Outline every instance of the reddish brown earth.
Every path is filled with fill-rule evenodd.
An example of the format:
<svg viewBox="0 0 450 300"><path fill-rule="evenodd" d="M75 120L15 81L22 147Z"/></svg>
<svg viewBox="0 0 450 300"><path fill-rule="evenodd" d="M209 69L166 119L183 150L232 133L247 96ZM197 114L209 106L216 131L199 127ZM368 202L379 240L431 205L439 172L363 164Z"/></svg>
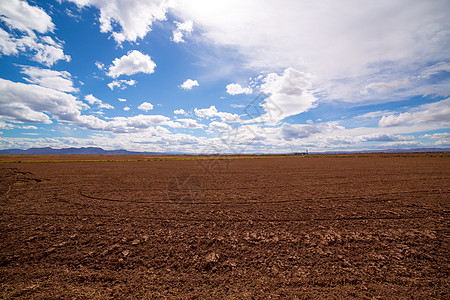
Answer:
<svg viewBox="0 0 450 300"><path fill-rule="evenodd" d="M1 156L0 161L23 161L0 163L0 250L0 294L2 298L43 299L228 298L385 298L425 298L446 299L450 297L449 263L450 159L448 154L404 155L360 155L289 157L227 157L234 159L210 160L203 156L199 162L191 157L168 157L158 162L156 157L19 157ZM86 160L135 159L127 162L112 161L82 162Z"/></svg>

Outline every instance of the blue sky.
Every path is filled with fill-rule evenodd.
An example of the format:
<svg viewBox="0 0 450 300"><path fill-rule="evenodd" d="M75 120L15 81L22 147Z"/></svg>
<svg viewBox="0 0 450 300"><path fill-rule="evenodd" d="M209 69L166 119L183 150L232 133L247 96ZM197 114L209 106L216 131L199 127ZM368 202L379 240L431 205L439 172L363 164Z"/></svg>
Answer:
<svg viewBox="0 0 450 300"><path fill-rule="evenodd" d="M392 1L227 1L59 0L39 1L10 0L0 2L0 148L63 147L96 147L142 151L204 153L282 153L300 151L357 151L371 149L450 148L450 5L448 1Z"/></svg>

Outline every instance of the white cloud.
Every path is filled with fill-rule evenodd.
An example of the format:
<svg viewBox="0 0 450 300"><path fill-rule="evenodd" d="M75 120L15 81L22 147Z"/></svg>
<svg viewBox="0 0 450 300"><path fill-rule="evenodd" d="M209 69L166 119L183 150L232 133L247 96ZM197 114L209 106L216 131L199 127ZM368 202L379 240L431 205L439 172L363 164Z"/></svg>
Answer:
<svg viewBox="0 0 450 300"><path fill-rule="evenodd" d="M408 112L398 114L398 115L391 114L391 115L384 116L380 119L379 124L380 127L387 127L405 125L409 125L429 123L434 123L434 122L442 124L442 126L450 126L450 98L446 99L438 102L427 104L422 105Z"/></svg>
<svg viewBox="0 0 450 300"><path fill-rule="evenodd" d="M450 145L450 134L449 132L445 132L445 133L426 134L421 138L425 138L437 141L434 144L437 146L446 145Z"/></svg>
<svg viewBox="0 0 450 300"><path fill-rule="evenodd" d="M180 86L180 87L186 90L190 90L195 86L199 86L199 84L197 80L194 80L188 79L181 85Z"/></svg>
<svg viewBox="0 0 450 300"><path fill-rule="evenodd" d="M231 95L244 94L250 94L253 92L252 88L248 87L243 88L242 86L236 83L234 83L226 85L227 93Z"/></svg>
<svg viewBox="0 0 450 300"><path fill-rule="evenodd" d="M184 42L183 36L188 34L192 33L193 29L193 22L190 20L184 22L183 23L175 21L174 23L176 24L177 28L177 29L173 31L173 35L172 40L173 41L176 43Z"/></svg>
<svg viewBox="0 0 450 300"><path fill-rule="evenodd" d="M391 82L379 82L368 84L363 91L360 92L363 94L367 94L371 91L373 91L379 93L386 93L390 92L410 86L411 82L407 79L403 79L405 80L398 80Z"/></svg>
<svg viewBox="0 0 450 300"><path fill-rule="evenodd" d="M214 121L209 124L209 128L213 130L222 131L227 131L231 130L231 126L225 123L221 122Z"/></svg>
<svg viewBox="0 0 450 300"><path fill-rule="evenodd" d="M196 120L190 119L178 119L175 121L183 123L182 127L184 128L193 129L201 129L206 126L202 124L199 124Z"/></svg>
<svg viewBox="0 0 450 300"><path fill-rule="evenodd" d="M73 95L52 89L31 84L26 84L14 82L8 80L0 79L0 117L3 122L24 122L48 124L52 123L52 118L59 122L65 122L77 125L83 128L100 131L108 131L118 133L128 133L139 132L147 130L153 130L159 126L164 125L170 126L169 122L170 118L160 115L140 115L129 117L115 117L107 121L101 119L92 115L82 115L81 111L85 105L83 102L77 100ZM88 95L84 98L92 105L98 105L99 108L107 108L108 104L106 104L92 95ZM195 125L195 121L185 123L187 127L199 127L203 126L199 124ZM168 132L161 128L157 132ZM10 127L9 125L5 125L1 127Z"/></svg>
<svg viewBox="0 0 450 300"><path fill-rule="evenodd" d="M142 104L138 106L138 109L145 111L147 111L152 110L154 106L150 103L146 102L143 102Z"/></svg>
<svg viewBox="0 0 450 300"><path fill-rule="evenodd" d="M405 141L409 141L414 140L414 136L408 136L396 135L384 133L376 133L374 134L364 135L359 137L359 141L364 142L388 142Z"/></svg>
<svg viewBox="0 0 450 300"><path fill-rule="evenodd" d="M70 56L64 54L62 42L57 43L49 36L37 36L35 31L41 34L54 31L54 26L50 16L45 13L42 9L35 6L30 6L26 1L13 0L9 1L2 1L0 4L0 12L1 10L0 20L7 24L10 33L0 28L0 52L5 55L16 55L30 51L25 54L34 60L44 65L51 66L60 60L70 61ZM21 31L19 35L17 31Z"/></svg>
<svg viewBox="0 0 450 300"><path fill-rule="evenodd" d="M118 98L118 101L122 102L126 102L127 100L122 98Z"/></svg>
<svg viewBox="0 0 450 300"><path fill-rule="evenodd" d="M22 129L31 130L37 130L38 128L38 127L31 125L27 125L29 126L21 126Z"/></svg>
<svg viewBox="0 0 450 300"><path fill-rule="evenodd" d="M15 122L30 122L48 124L53 123L48 115L52 115L56 120L67 121L74 120L79 115L79 111L83 108L83 103L79 101L72 95L66 93L36 85L26 84L13 82L8 80L0 79L0 115L2 119Z"/></svg>
<svg viewBox="0 0 450 300"><path fill-rule="evenodd" d="M136 50L132 50L125 55L120 58L115 58L110 67L107 75L111 77L116 78L122 75L132 75L138 73L144 73L149 74L153 73L156 66L156 64L152 61L150 56L143 54Z"/></svg>
<svg viewBox="0 0 450 300"><path fill-rule="evenodd" d="M61 43L56 46L38 43L31 49L36 50L36 52L33 58L33 59L38 62L48 66L52 66L54 64L59 60L63 60L69 62L70 62L71 58L69 55L65 55Z"/></svg>
<svg viewBox="0 0 450 300"><path fill-rule="evenodd" d="M12 129L16 127L16 125L9 123L3 122L5 121L0 120L0 129L4 129L8 130Z"/></svg>
<svg viewBox="0 0 450 300"><path fill-rule="evenodd" d="M445 139L450 140L450 134L449 132L445 132L445 133L425 134L425 135L421 137L435 140Z"/></svg>
<svg viewBox="0 0 450 300"><path fill-rule="evenodd" d="M432 63L449 61L450 36L449 29L450 11L445 1L400 0L396 1L382 0L374 2L342 1L272 1L250 0L246 1L234 0L220 1L184 0L170 11L181 19L193 21L199 29L199 36L205 44L237 51L239 58L235 63L258 72L272 72L289 67L313 74L312 83L317 87L321 86L321 96L331 100L340 99L346 101L359 102L371 99L378 101L392 101L388 94L383 98L369 94L362 97L360 93L369 82L393 82L413 74L418 74ZM228 58L225 63L233 64Z"/></svg>
<svg viewBox="0 0 450 300"><path fill-rule="evenodd" d="M266 113L260 116L256 117L253 121L272 123L276 123L287 117L299 114L305 112L314 107L315 107L317 99L309 90L311 88L311 84L308 79L308 75L292 68L286 68L281 76L275 73L270 73L262 79L261 91L270 95L269 97L265 98L261 106L263 107Z"/></svg>
<svg viewBox="0 0 450 300"><path fill-rule="evenodd" d="M231 107L236 108L243 108L247 106L240 104L239 104L230 104Z"/></svg>
<svg viewBox="0 0 450 300"><path fill-rule="evenodd" d="M114 117L109 122L92 115L82 115L80 112L83 107L83 103L77 100L73 95L40 86L13 82L8 80L0 79L0 118L5 121L16 122L25 122L51 124L52 122L50 116L60 122L67 122L90 130L107 131L118 133L123 133L138 132L146 130L152 130L170 120L169 118L161 115L139 115L131 117ZM97 98L88 95L86 101L99 105L102 103ZM159 129L160 132L165 130Z"/></svg>
<svg viewBox="0 0 450 300"><path fill-rule="evenodd" d="M114 39L119 45L124 41L128 41L135 42L138 38L142 39L151 30L152 22L166 20L166 14L172 2L167 0L154 0L150 1L134 0L70 0L81 7L86 5L95 6L100 10L100 31L106 33L111 32ZM116 27L115 24L121 25ZM115 28L121 28L118 30Z"/></svg>
<svg viewBox="0 0 450 300"><path fill-rule="evenodd" d="M448 62L440 62L438 63L426 68L426 69L422 71L419 77L422 78L428 78L432 76L437 74L446 72L449 73L450 71L450 63Z"/></svg>
<svg viewBox="0 0 450 300"><path fill-rule="evenodd" d="M130 107L124 107L123 110L125 111L129 111L130 109Z"/></svg>
<svg viewBox="0 0 450 300"><path fill-rule="evenodd" d="M29 76L31 78L25 80L31 83L39 85L45 87L60 91L65 92L73 93L79 90L73 86L73 82L70 73L66 71L58 71L29 66L22 66L21 72Z"/></svg>
<svg viewBox="0 0 450 300"><path fill-rule="evenodd" d="M0 52L5 55L15 55L18 53L18 49L17 40L13 38L10 34L1 28L0 29Z"/></svg>
<svg viewBox="0 0 450 300"><path fill-rule="evenodd" d="M92 105L97 105L101 110L102 108L109 109L114 109L114 107L112 105L105 103L99 99L95 97L91 94L87 95L84 98L88 103Z"/></svg>
<svg viewBox="0 0 450 300"><path fill-rule="evenodd" d="M107 84L108 87L112 90L116 87L120 88L122 90L126 88L128 86L132 86L136 85L137 81L136 81L132 79L128 80L115 80L110 83Z"/></svg>
<svg viewBox="0 0 450 300"><path fill-rule="evenodd" d="M218 112L215 106L210 106L210 108L200 109L195 108L194 111L195 115L196 115L201 118L210 118L219 117L223 122L228 123L234 123L241 122L239 115L226 112Z"/></svg>
<svg viewBox="0 0 450 300"><path fill-rule="evenodd" d="M105 66L104 65L102 62L96 61L95 63L96 67L100 70L103 70Z"/></svg>
<svg viewBox="0 0 450 300"><path fill-rule="evenodd" d="M217 115L218 112L215 106L211 106L210 108L200 109L195 108L194 110L195 114L196 115L201 118L211 118Z"/></svg>
<svg viewBox="0 0 450 300"><path fill-rule="evenodd" d="M53 31L55 26L52 21L50 16L42 9L36 6L30 6L26 1L14 0L10 0L6 1L0 1L0 12L1 10L0 20L1 20L11 27L26 32L36 31L40 33L45 33L49 31Z"/></svg>
<svg viewBox="0 0 450 300"><path fill-rule="evenodd" d="M293 124L283 123L279 129L283 138L288 141L296 139L303 139L319 133L323 133L328 131L339 130L343 130L344 128L333 123L321 123L316 125L314 124Z"/></svg>
<svg viewBox="0 0 450 300"><path fill-rule="evenodd" d="M174 114L184 115L187 113L182 109L177 109L179 110L174 110Z"/></svg>

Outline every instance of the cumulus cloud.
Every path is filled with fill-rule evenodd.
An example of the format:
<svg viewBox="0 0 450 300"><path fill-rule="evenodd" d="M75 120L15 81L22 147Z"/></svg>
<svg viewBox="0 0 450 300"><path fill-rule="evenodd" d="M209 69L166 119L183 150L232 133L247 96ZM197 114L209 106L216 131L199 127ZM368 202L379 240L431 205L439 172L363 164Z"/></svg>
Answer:
<svg viewBox="0 0 450 300"><path fill-rule="evenodd" d="M43 10L36 6L30 6L27 2L18 0L13 0L9 1L2 1L0 4L0 12L1 10L0 20L9 26L10 33L0 28L0 52L5 55L16 55L30 51L27 55L36 61L47 66L51 66L55 63L60 60L70 61L70 56L64 54L62 43L56 42L49 36L37 36L36 33L43 34L52 32L55 27L49 15Z"/></svg>
<svg viewBox="0 0 450 300"><path fill-rule="evenodd" d="M122 102L126 102L127 100L123 98L118 98L118 101Z"/></svg>
<svg viewBox="0 0 450 300"><path fill-rule="evenodd" d="M174 114L184 115L187 113L182 109L177 109L179 110L174 110Z"/></svg>
<svg viewBox="0 0 450 300"><path fill-rule="evenodd" d="M123 110L125 111L129 111L130 109L130 107L124 107Z"/></svg>
<svg viewBox="0 0 450 300"><path fill-rule="evenodd" d="M98 108L103 109L101 108L110 109L114 109L114 107L112 105L105 103L99 99L95 97L91 94L87 95L83 98L90 104L93 105L97 105Z"/></svg>
<svg viewBox="0 0 450 300"><path fill-rule="evenodd" d="M13 82L8 80L0 79L0 115L2 119L15 122L27 122L49 124L53 123L48 115L52 115L56 120L67 121L73 120L79 115L79 111L83 108L83 103L79 101L72 95L52 89L36 85L19 83Z"/></svg>
<svg viewBox="0 0 450 300"><path fill-rule="evenodd" d="M29 66L22 66L21 72L30 77L25 79L27 81L34 84L60 91L65 92L73 93L79 91L73 85L72 77L70 73L66 71L58 71Z"/></svg>
<svg viewBox="0 0 450 300"><path fill-rule="evenodd" d="M300 139L309 137L314 134L319 133L322 131L318 126L306 124L294 124L294 125L286 123L283 123L281 127L280 126L281 133L284 139L287 140Z"/></svg>
<svg viewBox="0 0 450 300"><path fill-rule="evenodd" d="M16 125L9 123L3 122L5 121L0 120L0 129L4 129L8 130L12 129L16 127Z"/></svg>
<svg viewBox="0 0 450 300"><path fill-rule="evenodd" d="M149 74L154 73L154 69L157 65L151 60L151 56L143 54L136 50L132 50L125 55L120 58L115 58L110 67L107 75L111 77L116 78L122 75L132 75L138 73L144 73Z"/></svg>
<svg viewBox="0 0 450 300"><path fill-rule="evenodd" d="M145 111L147 111L152 110L154 106L150 103L146 102L144 102L138 106L138 109Z"/></svg>
<svg viewBox="0 0 450 300"><path fill-rule="evenodd" d="M129 117L115 117L107 121L101 119L92 115L82 115L81 111L84 106L82 102L77 100L73 95L37 85L13 82L8 80L0 79L0 118L5 121L14 122L24 122L48 124L52 124L52 118L60 122L65 122L77 125L83 128L100 131L108 131L118 133L130 133L153 129L157 126L163 125L169 121L169 118L161 115L140 115ZM103 105L100 100L89 94L86 100L93 105Z"/></svg>
<svg viewBox="0 0 450 300"><path fill-rule="evenodd" d="M29 35L24 34L22 37L15 37L0 28L0 52L5 55L16 55L30 51L25 55L31 57L31 59L49 67L56 63L58 60L68 61L72 60L69 55L64 54L62 43L58 43L50 45L45 43L43 38L40 38L33 34Z"/></svg>
<svg viewBox="0 0 450 300"><path fill-rule="evenodd" d="M180 122L184 125L182 125L183 128L194 129L201 129L206 126L204 125L199 123L195 120L191 119L178 119L175 121Z"/></svg>
<svg viewBox="0 0 450 300"><path fill-rule="evenodd" d="M57 62L57 61L62 60L69 62L72 58L68 55L65 55L64 53L62 44L53 45L49 45L40 43L30 44L30 50L35 50L35 54L33 57L34 60L47 66L51 66Z"/></svg>
<svg viewBox="0 0 450 300"><path fill-rule="evenodd" d="M433 140L448 139L450 140L450 133L448 132L443 132L445 133L426 134L422 136L424 138L433 139Z"/></svg>
<svg viewBox="0 0 450 300"><path fill-rule="evenodd" d="M236 50L245 67L259 71L284 69L288 67L314 74L313 85L321 87L322 94L331 99L341 99L345 101L364 101L369 97L380 99L369 93L363 98L360 93L368 83L385 82L392 82L420 72L432 63L444 62L449 60L450 35L448 34L450 11L445 1L401 0L397 1L381 0L368 4L364 2L326 0L312 3L304 0L294 1L229 0L225 1L180 1L180 3L170 11L180 18L192 20L201 31L199 37L209 45L220 46ZM388 94L383 101L392 101Z"/></svg>
<svg viewBox="0 0 450 300"><path fill-rule="evenodd" d="M180 85L181 88L185 90L191 90L193 87L198 86L199 86L199 84L197 80L187 79L184 83Z"/></svg>
<svg viewBox="0 0 450 300"><path fill-rule="evenodd" d="M310 124L294 124L284 123L280 126L278 130L279 130L283 139L288 141L308 138L317 134L324 134L332 132L335 133L344 131L345 129L344 127L340 126L335 122L326 122L328 123Z"/></svg>
<svg viewBox="0 0 450 300"><path fill-rule="evenodd" d="M209 124L209 128L213 130L222 131L227 131L231 130L231 126L225 123L221 122L214 121Z"/></svg>
<svg viewBox="0 0 450 300"><path fill-rule="evenodd" d="M253 92L252 88L248 87L243 88L242 86L236 83L231 83L233 84L228 84L226 87L227 93L231 95L246 94L250 94Z"/></svg>
<svg viewBox="0 0 450 300"><path fill-rule="evenodd" d="M308 79L308 74L299 71L292 68L286 68L282 75L271 73L262 78L261 92L262 91L270 96L263 100L262 106L266 113L255 118L252 121L271 123L276 123L287 117L303 113L316 106L317 98L308 90L311 88L311 84Z"/></svg>
<svg viewBox="0 0 450 300"><path fill-rule="evenodd" d="M176 43L184 42L183 36L188 34L192 33L193 29L193 22L190 20L184 22L183 23L175 21L174 23L176 24L177 28L177 29L173 31L173 35L172 40L173 41Z"/></svg>
<svg viewBox="0 0 450 300"><path fill-rule="evenodd" d="M445 145L450 145L450 133L448 132L443 132L445 133L426 134L421 138L425 138L430 139L435 141L434 144L438 146Z"/></svg>
<svg viewBox="0 0 450 300"><path fill-rule="evenodd" d="M219 117L223 122L228 123L232 123L241 122L240 116L236 114L227 113L227 112L218 112L215 106L210 106L209 108L201 109L194 108L194 114L201 118L210 118Z"/></svg>
<svg viewBox="0 0 450 300"><path fill-rule="evenodd" d="M122 90L126 88L128 86L132 86L136 85L137 81L131 79L129 80L115 80L110 83L107 84L107 85L112 91L116 87Z"/></svg>
<svg viewBox="0 0 450 300"><path fill-rule="evenodd" d="M387 127L405 125L411 125L437 122L445 126L450 126L450 98L446 99L438 102L422 105L408 112L398 114L398 115L393 114L382 117L379 122L379 127Z"/></svg>
<svg viewBox="0 0 450 300"><path fill-rule="evenodd" d="M96 6L100 11L100 31L106 33L110 33L117 43L120 44L125 41L135 42L138 38L142 39L151 29L153 22L166 20L166 14L172 2L167 0L153 0L149 1L135 0L129 0L125 1L119 0L68 0L76 3L79 7L88 6ZM115 26L116 23L121 26Z"/></svg>
<svg viewBox="0 0 450 300"><path fill-rule="evenodd" d="M40 33L45 33L49 31L53 31L55 27L52 21L50 16L42 9L36 6L30 6L26 1L16 0L10 0L6 1L0 1L0 12L1 10L0 20L1 20L11 27L19 30L29 32L36 31Z"/></svg>

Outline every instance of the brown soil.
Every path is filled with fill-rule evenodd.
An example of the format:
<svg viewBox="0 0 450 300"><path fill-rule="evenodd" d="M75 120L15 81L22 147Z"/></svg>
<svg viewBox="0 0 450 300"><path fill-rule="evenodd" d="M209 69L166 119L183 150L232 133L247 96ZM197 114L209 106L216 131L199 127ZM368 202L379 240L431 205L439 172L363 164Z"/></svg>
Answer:
<svg viewBox="0 0 450 300"><path fill-rule="evenodd" d="M450 295L450 256L449 233L450 157L446 154L405 155L360 155L289 157L224 157L220 159L178 157L161 160L137 157L130 161L81 161L86 160L129 160L129 157L57 157L0 157L0 161L20 161L0 164L0 298L43 299L230 298L400 298L425 298L448 299ZM59 160L66 162L37 162Z"/></svg>

